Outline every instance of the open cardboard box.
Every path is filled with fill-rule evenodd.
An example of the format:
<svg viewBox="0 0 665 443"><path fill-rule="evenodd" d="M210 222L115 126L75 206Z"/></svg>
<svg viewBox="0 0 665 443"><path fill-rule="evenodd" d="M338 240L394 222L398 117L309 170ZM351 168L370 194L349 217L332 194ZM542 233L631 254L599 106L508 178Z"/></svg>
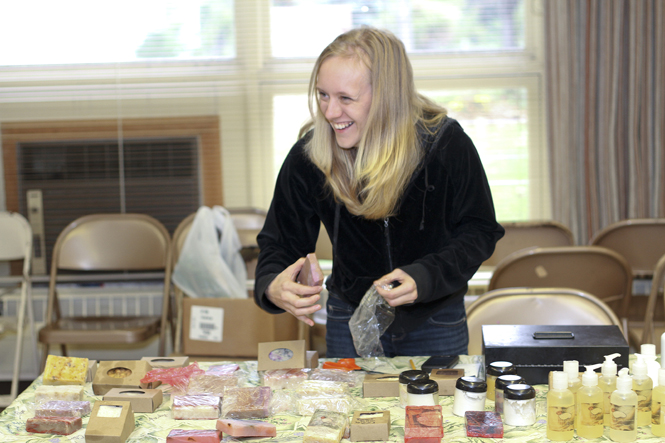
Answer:
<svg viewBox="0 0 665 443"><path fill-rule="evenodd" d="M350 426L350 440L355 442L362 441L385 441L389 440L390 434L390 428L391 424L389 411L354 411Z"/></svg>
<svg viewBox="0 0 665 443"><path fill-rule="evenodd" d="M258 357L257 370L261 371L277 369L287 369L316 368L318 365L318 351L305 351L305 340L292 340L290 341L277 341L258 344Z"/></svg>
<svg viewBox="0 0 665 443"><path fill-rule="evenodd" d="M370 397L399 397L399 374L366 374L363 381L363 397L367 398Z"/></svg>
<svg viewBox="0 0 665 443"><path fill-rule="evenodd" d="M124 443L135 428L134 415L130 403L126 401L96 401L93 406L91 413L85 432L85 439L86 443Z"/></svg>
<svg viewBox="0 0 665 443"><path fill-rule="evenodd" d="M95 395L104 395L113 388L152 388L156 386L143 385L140 381L152 368L150 364L146 361L138 360L130 360L128 361L103 361L99 362L92 387Z"/></svg>
<svg viewBox="0 0 665 443"><path fill-rule="evenodd" d="M161 404L163 399L163 392L159 389L147 389L125 388L113 388L104 395L103 400L108 401L126 401L130 402L133 412L150 413L154 412Z"/></svg>

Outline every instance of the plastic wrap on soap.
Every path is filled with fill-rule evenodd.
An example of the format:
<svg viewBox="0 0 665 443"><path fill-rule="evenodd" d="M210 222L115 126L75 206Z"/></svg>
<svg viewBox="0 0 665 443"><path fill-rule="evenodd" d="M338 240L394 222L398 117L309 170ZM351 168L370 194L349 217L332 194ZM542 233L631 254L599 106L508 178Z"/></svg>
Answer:
<svg viewBox="0 0 665 443"><path fill-rule="evenodd" d="M225 434L235 437L276 437L276 425L266 421L241 419L221 418L217 420L216 429Z"/></svg>
<svg viewBox="0 0 665 443"><path fill-rule="evenodd" d="M309 380L334 381L347 383L349 387L353 387L361 385L364 378L365 373L360 371L348 371L340 369L323 369L317 368L311 370L309 374Z"/></svg>
<svg viewBox="0 0 665 443"><path fill-rule="evenodd" d="M216 430L183 429L174 429L169 432L165 443L219 443L222 437L220 432Z"/></svg>
<svg viewBox="0 0 665 443"><path fill-rule="evenodd" d="M187 395L215 395L223 398L225 388L238 386L239 383L238 376L229 374L223 375L211 375L206 373L193 375L189 380L187 391Z"/></svg>
<svg viewBox="0 0 665 443"><path fill-rule="evenodd" d="M280 390L272 391L271 395L270 410L270 415L286 414L297 415L297 393L293 390L286 389Z"/></svg>
<svg viewBox="0 0 665 443"><path fill-rule="evenodd" d="M184 367L160 368L156 368L149 371L140 381L145 384L152 383L159 381L172 387L170 390L164 390L165 393L169 393L175 395L186 395L190 378L195 375L203 374L206 372L200 368L196 362Z"/></svg>
<svg viewBox="0 0 665 443"><path fill-rule="evenodd" d="M215 365L211 366L206 370L206 374L213 375L221 375L219 376L228 375L239 375L236 373L240 370L240 366L237 364L225 364L221 365Z"/></svg>
<svg viewBox="0 0 665 443"><path fill-rule="evenodd" d="M82 401L84 388L83 386L73 385L43 385L37 387L34 394L35 402L35 406L39 407L43 404L50 401Z"/></svg>
<svg viewBox="0 0 665 443"><path fill-rule="evenodd" d="M269 386L272 390L291 389L296 389L300 384L308 379L308 370L302 369L276 369L272 370L263 371L261 375L263 386Z"/></svg>
<svg viewBox="0 0 665 443"><path fill-rule="evenodd" d="M348 418L346 414L324 409L320 409L313 412L312 416L303 436L303 442L316 443L339 443L343 436L348 425Z"/></svg>
<svg viewBox="0 0 665 443"><path fill-rule="evenodd" d="M219 418L220 410L220 397L209 395L199 395L195 396L191 395L173 395L172 418L177 420L204 419L215 419Z"/></svg>
<svg viewBox="0 0 665 443"><path fill-rule="evenodd" d="M68 435L73 433L82 428L82 421L81 417L33 417L26 420L26 431L32 433L39 433L63 435Z"/></svg>
<svg viewBox="0 0 665 443"><path fill-rule="evenodd" d="M35 408L35 417L82 417L91 413L91 405L89 401L67 401L55 400L51 401L45 402Z"/></svg>
<svg viewBox="0 0 665 443"><path fill-rule="evenodd" d="M354 410L362 408L361 402L350 395L341 395L337 396L313 397L306 397L297 399L296 404L296 408L299 415L311 415L318 409L348 414Z"/></svg>
<svg viewBox="0 0 665 443"><path fill-rule="evenodd" d="M308 380L303 382L297 387L296 391L299 397L318 397L330 395L343 395L349 393L349 387L346 382L319 380Z"/></svg>
<svg viewBox="0 0 665 443"><path fill-rule="evenodd" d="M270 415L271 389L266 386L259 387L225 387L222 405L222 418L248 419L253 418L265 418Z"/></svg>

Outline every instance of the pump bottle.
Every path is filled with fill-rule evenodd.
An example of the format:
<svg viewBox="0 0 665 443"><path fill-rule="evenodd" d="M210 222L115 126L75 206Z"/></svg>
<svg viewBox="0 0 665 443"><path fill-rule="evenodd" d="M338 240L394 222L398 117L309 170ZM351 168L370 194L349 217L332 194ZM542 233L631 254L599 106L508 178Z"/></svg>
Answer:
<svg viewBox="0 0 665 443"><path fill-rule="evenodd" d="M638 398L637 423L637 427L648 426L651 424L651 414L652 392L653 384L651 379L648 375L647 365L641 354L635 354L637 359L632 368L632 373L633 383L632 388L635 392Z"/></svg>
<svg viewBox="0 0 665 443"><path fill-rule="evenodd" d="M614 361L615 358L620 357L620 354L616 353L617 354L606 355L605 360L601 368L601 375L598 381L599 386L603 392L604 399L603 403L604 421L604 426L610 426L610 396L616 389L617 369L617 365Z"/></svg>
<svg viewBox="0 0 665 443"><path fill-rule="evenodd" d="M651 430L654 435L660 437L665 437L665 368L661 368L659 371L659 375L658 386L653 390L652 405Z"/></svg>
<svg viewBox="0 0 665 443"><path fill-rule="evenodd" d="M610 399L611 409L611 421L609 435L610 439L616 442L631 442L636 440L637 436L637 425L636 421L637 407L637 394L632 390L633 382L632 378L628 373L628 368L623 368L619 372L616 382L617 388L612 394Z"/></svg>
<svg viewBox="0 0 665 443"><path fill-rule="evenodd" d="M567 441L573 439L574 435L574 397L572 393L568 388L568 377L565 372L555 371L552 374L553 379L552 386L547 395L547 439L554 441Z"/></svg>
<svg viewBox="0 0 665 443"><path fill-rule="evenodd" d="M640 349L640 353L643 357L646 363L647 367L647 372L649 376L652 380L654 389L659 385L659 374L660 364L656 360L657 357L656 352L656 346L653 344L642 344Z"/></svg>
<svg viewBox="0 0 665 443"><path fill-rule="evenodd" d="M577 436L587 439L593 439L600 438L603 434L604 428L603 424L604 420L603 413L603 392L598 386L598 375L594 370L602 366L600 363L596 365L587 365L586 370L582 377L582 386L577 393L577 402L576 406L577 416Z"/></svg>
<svg viewBox="0 0 665 443"><path fill-rule="evenodd" d="M582 383L579 377L579 362L575 360L563 361L563 370L568 376L568 389L573 393L574 399L574 404L577 405L577 393L582 385ZM575 413L575 421L574 426L577 430L577 413Z"/></svg>

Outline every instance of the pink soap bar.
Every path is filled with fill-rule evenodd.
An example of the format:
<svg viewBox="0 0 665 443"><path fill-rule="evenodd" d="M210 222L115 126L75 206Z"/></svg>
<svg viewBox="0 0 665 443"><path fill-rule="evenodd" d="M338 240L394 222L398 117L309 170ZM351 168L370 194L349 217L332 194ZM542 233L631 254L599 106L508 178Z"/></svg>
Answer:
<svg viewBox="0 0 665 443"><path fill-rule="evenodd" d="M40 433L64 435L68 435L73 433L82 428L82 421L81 417L35 417L31 418L28 418L26 424L26 431L33 433Z"/></svg>
<svg viewBox="0 0 665 443"><path fill-rule="evenodd" d="M405 425L404 429L405 443L439 443L444 436L442 416L442 409L439 404L434 406L406 406L405 415Z"/></svg>
<svg viewBox="0 0 665 443"><path fill-rule="evenodd" d="M218 419L216 426L216 429L233 437L276 437L276 426L273 424L268 422L257 420L227 419Z"/></svg>
<svg viewBox="0 0 665 443"><path fill-rule="evenodd" d="M221 436L219 432L215 430L194 430L174 429L169 432L166 441L168 443L190 443L194 442L201 443L219 443L221 440Z"/></svg>
<svg viewBox="0 0 665 443"><path fill-rule="evenodd" d="M503 438L503 424L500 414L496 412L486 411L465 411L465 424L467 437L494 438Z"/></svg>
<svg viewBox="0 0 665 443"><path fill-rule="evenodd" d="M317 258L314 252L306 255L306 259L300 272L297 279L298 283L309 286L318 286L323 284L323 273L321 269Z"/></svg>

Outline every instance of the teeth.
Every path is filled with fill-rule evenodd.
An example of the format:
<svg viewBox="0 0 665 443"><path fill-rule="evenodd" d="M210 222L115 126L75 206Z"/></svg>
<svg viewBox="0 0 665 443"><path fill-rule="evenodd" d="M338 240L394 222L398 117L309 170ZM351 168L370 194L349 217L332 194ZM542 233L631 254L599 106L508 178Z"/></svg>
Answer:
<svg viewBox="0 0 665 443"><path fill-rule="evenodd" d="M341 124L331 123L334 129L341 130L346 128L352 125L354 123L352 122L348 122L350 123L345 123Z"/></svg>

